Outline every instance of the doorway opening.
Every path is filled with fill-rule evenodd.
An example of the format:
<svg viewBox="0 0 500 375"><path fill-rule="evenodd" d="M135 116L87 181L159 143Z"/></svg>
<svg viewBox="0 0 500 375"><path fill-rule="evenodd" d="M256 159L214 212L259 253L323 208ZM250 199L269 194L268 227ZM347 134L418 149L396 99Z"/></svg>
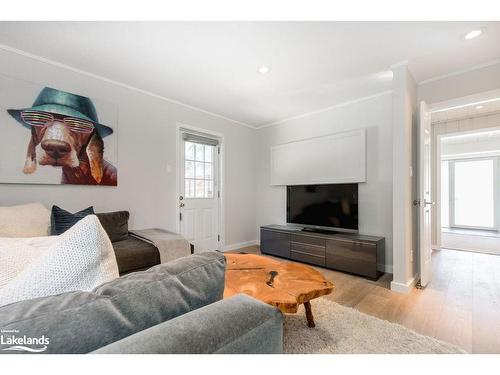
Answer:
<svg viewBox="0 0 500 375"><path fill-rule="evenodd" d="M178 124L177 135L177 202L178 232L184 236L194 247L194 253L220 250L223 242L222 177L222 153L223 139L222 135L201 129Z"/></svg>
<svg viewBox="0 0 500 375"><path fill-rule="evenodd" d="M418 198L413 203L418 206L419 270L420 286L425 288L432 278L432 265L433 251L449 249L500 255L500 123L500 89L434 104L429 106L424 102L420 103L419 148Z"/></svg>
<svg viewBox="0 0 500 375"><path fill-rule="evenodd" d="M462 107L434 113L432 121L433 138L435 142L433 153L434 196L436 203L436 209L433 215L435 222L433 226L433 247L437 249L451 249L500 255L500 183L500 99L481 104L473 103Z"/></svg>

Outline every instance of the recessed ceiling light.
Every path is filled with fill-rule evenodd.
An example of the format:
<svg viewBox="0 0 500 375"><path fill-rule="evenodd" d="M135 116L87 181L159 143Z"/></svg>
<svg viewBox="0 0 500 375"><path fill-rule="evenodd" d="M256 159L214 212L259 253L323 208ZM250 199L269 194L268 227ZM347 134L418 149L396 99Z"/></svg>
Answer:
<svg viewBox="0 0 500 375"><path fill-rule="evenodd" d="M270 72L271 69L270 68L268 65L262 65L258 68L258 72L262 74L266 74Z"/></svg>
<svg viewBox="0 0 500 375"><path fill-rule="evenodd" d="M480 109L484 108L484 106L482 105L477 105L479 106L474 107L479 110Z"/></svg>
<svg viewBox="0 0 500 375"><path fill-rule="evenodd" d="M466 40L470 40L475 38L483 34L484 33L484 29L476 29L467 33L464 37Z"/></svg>

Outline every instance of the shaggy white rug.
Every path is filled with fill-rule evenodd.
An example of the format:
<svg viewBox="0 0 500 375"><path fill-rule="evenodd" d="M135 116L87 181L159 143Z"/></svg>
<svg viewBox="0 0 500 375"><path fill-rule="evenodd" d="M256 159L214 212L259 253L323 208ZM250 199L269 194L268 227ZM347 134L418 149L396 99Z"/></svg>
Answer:
<svg viewBox="0 0 500 375"><path fill-rule="evenodd" d="M325 298L319 298L311 301L316 327L308 329L303 304L297 314L289 314L285 315L284 336L284 353L309 354L315 353L332 354L369 354L373 353L412 354L465 353L461 348L415 332L400 325L376 318L360 312L354 309L342 306Z"/></svg>

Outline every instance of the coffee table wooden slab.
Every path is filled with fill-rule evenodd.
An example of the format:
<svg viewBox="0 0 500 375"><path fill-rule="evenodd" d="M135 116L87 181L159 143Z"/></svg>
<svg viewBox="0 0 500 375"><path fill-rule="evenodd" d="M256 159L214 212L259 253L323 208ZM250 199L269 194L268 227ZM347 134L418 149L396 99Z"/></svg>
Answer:
<svg viewBox="0 0 500 375"><path fill-rule="evenodd" d="M304 304L309 327L314 327L314 321L309 300L329 294L333 291L334 285L323 277L319 272L306 265L288 262L281 262L265 256L250 254L225 254L226 260L226 267L224 299L239 293L245 293L268 304L275 306L283 313L296 313L300 304Z"/></svg>

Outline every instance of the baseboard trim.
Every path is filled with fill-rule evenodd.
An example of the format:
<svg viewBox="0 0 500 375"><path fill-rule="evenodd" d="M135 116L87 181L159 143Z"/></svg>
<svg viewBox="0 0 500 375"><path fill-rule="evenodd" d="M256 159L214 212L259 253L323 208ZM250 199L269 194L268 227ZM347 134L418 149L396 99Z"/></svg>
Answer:
<svg viewBox="0 0 500 375"><path fill-rule="evenodd" d="M232 244L223 246L221 250L221 251L225 252L226 251L234 250L245 247L258 245L260 241L256 240L251 240L253 241L249 241L238 243Z"/></svg>
<svg viewBox="0 0 500 375"><path fill-rule="evenodd" d="M393 281L390 283L391 290L397 292L407 294L413 289L415 285L418 280L418 276L414 276L413 278L406 283L401 283Z"/></svg>

